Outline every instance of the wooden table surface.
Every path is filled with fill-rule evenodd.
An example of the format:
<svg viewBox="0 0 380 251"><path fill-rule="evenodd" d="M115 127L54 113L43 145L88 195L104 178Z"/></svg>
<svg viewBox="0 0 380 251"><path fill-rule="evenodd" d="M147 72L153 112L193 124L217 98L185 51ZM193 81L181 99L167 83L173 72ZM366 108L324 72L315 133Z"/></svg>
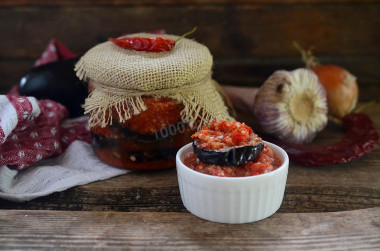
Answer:
<svg viewBox="0 0 380 251"><path fill-rule="evenodd" d="M134 172L121 176L81 186L23 203L0 200L0 249L49 249L55 248L70 249L103 249L108 248L127 249L199 249L203 250L218 249L250 249L254 248L275 249L356 249L380 249L380 149L378 146L372 153L346 164L317 167L303 167L291 161L284 199L279 211L272 216L261 221L247 224L222 224L210 222L198 218L187 211L181 202L175 169L144 172ZM315 140L316 145L338 141L343 135L339 127L329 125ZM364 110L380 129L380 103ZM238 119L251 123L250 116L241 113Z"/></svg>

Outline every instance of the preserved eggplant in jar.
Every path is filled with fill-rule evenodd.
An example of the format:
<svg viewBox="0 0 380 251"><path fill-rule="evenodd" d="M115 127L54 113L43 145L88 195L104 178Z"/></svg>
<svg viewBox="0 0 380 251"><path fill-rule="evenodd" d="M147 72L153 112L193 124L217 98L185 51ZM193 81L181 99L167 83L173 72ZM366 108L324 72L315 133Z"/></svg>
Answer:
<svg viewBox="0 0 380 251"><path fill-rule="evenodd" d="M214 118L228 120L232 120L224 101L217 89L218 84L212 77L213 58L208 48L194 40L168 34L160 34L159 39L155 34L143 33L128 34L132 41L156 41L169 40L178 41L170 51L159 52L130 50L109 41L96 45L84 54L75 66L76 75L79 79L88 83L89 93L83 105L84 113L89 115L88 125L93 135L92 143L95 154L103 161L111 165L129 169L146 170L166 169L175 167L175 157L179 148L192 141L191 135L202 126L207 124Z"/></svg>
<svg viewBox="0 0 380 251"><path fill-rule="evenodd" d="M134 116L123 123L119 123L115 112L112 113L112 123L104 127L96 126L90 129L93 135L92 140L92 144L95 154L103 161L111 165L131 169L150 170L171 168L175 167L175 155L179 148L192 141L191 136L196 130L195 126L191 127L182 121L180 113L183 108L182 103L170 98L158 98L150 96L146 96L142 98L147 108L146 110Z"/></svg>

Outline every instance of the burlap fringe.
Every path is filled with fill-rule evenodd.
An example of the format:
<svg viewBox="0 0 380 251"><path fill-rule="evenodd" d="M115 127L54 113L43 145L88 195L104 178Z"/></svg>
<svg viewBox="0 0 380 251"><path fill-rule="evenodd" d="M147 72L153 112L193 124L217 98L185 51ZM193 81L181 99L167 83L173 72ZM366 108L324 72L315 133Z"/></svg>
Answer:
<svg viewBox="0 0 380 251"><path fill-rule="evenodd" d="M104 127L113 123L112 113L116 111L119 119L118 123L123 123L132 117L147 109L141 97L145 95L153 96L158 98L163 97L167 97L175 99L183 104L184 108L181 112L181 117L183 122L187 123L192 127L195 125L199 130L203 125L207 124L214 118L226 120L233 120L228 111L221 96L217 91L215 87L217 81L211 80L211 72L202 80L196 83L171 89L166 89L147 91L129 90L121 89L103 85L94 81L90 81L85 69L87 69L84 61L80 61L75 68L76 73L79 79L87 81L93 84L94 90L90 93L83 106L86 114L90 114L89 127L99 126Z"/></svg>
<svg viewBox="0 0 380 251"><path fill-rule="evenodd" d="M81 61L77 62L74 68L74 70L76 73L77 77L81 80L87 81L87 74L85 70L85 65L84 61Z"/></svg>
<svg viewBox="0 0 380 251"><path fill-rule="evenodd" d="M219 93L213 87L213 80L211 80L206 84L211 86L211 93L208 89L210 95L204 97L204 89L200 90L199 89L174 92L166 93L166 95L158 94L149 94L157 98L164 97L172 98L182 103L184 107L180 114L183 122L188 123L191 127L196 126L198 130L204 125L209 123L214 118L228 120L233 120L233 118L229 116L227 109ZM99 126L104 127L113 123L111 113L116 110L119 119L118 123L122 123L134 116L147 109L142 99L142 95L131 96L112 93L107 93L102 90L95 88L89 95L84 104L85 114L90 114L89 127ZM214 100L210 103L210 98ZM206 102L201 99L207 99Z"/></svg>

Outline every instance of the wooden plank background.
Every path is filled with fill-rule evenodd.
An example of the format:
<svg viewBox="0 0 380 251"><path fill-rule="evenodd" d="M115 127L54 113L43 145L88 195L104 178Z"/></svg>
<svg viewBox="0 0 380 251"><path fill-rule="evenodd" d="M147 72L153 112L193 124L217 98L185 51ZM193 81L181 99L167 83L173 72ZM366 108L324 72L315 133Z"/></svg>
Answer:
<svg viewBox="0 0 380 251"><path fill-rule="evenodd" d="M90 48L112 36L116 36L127 33L165 29L167 33L182 34L196 26L198 30L195 35L196 40L209 47L215 59L214 76L221 84L248 86L259 86L276 69L292 69L303 66L300 55L292 46L292 41L298 41L303 47L315 46L314 52L323 63L333 63L345 67L358 77L360 89L360 101L379 100L380 58L380 0L336 0L283 0L239 0L235 1L221 0L206 0L202 1L190 0L165 0L155 1L119 0L107 1L103 0L89 1L59 0L55 1L41 0L30 1L22 0L6 0L0 2L0 91L4 92L17 83L43 51L51 38L56 38L76 53L83 54Z"/></svg>
<svg viewBox="0 0 380 251"><path fill-rule="evenodd" d="M179 213L136 213L114 212L70 212L14 210L6 211L0 211L0 246L5 250L57 250L90 250L127 249L142 250L225 250L227 246L229 250L342 250L374 250L379 247L380 236L379 231L380 218L378 209L366 209L362 210L331 213L286 214L282 213L275 214L271 217L252 224L219 224L203 220L191 214Z"/></svg>

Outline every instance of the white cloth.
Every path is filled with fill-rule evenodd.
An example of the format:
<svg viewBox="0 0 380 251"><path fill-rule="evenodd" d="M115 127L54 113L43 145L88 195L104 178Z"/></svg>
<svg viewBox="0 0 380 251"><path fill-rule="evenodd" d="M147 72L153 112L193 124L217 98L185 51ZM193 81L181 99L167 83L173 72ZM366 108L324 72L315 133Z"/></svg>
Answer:
<svg viewBox="0 0 380 251"><path fill-rule="evenodd" d="M0 198L19 202L28 201L38 197L45 196L55 192L62 191L75 186L87 184L94 181L103 180L116 176L128 173L128 170L114 167L106 164L99 160L94 154L90 144L82 141L74 141L61 155L55 158L42 161L35 165L20 171L12 170L5 166L0 166Z"/></svg>

